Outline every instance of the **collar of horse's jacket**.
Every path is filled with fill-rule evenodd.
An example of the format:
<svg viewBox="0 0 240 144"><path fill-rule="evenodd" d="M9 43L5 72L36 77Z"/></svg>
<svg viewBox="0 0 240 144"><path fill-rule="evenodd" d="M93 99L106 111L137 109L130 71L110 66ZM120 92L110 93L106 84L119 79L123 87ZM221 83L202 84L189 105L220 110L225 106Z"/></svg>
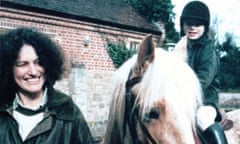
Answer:
<svg viewBox="0 0 240 144"><path fill-rule="evenodd" d="M74 108L73 103L71 98L65 94L52 88L49 88L48 95L48 100L46 109L46 113L49 113L50 115L54 115L59 119L66 120L70 120L68 121L74 120L75 115L74 114ZM0 112L5 112L12 113L13 109L12 105L7 104L5 105L0 106Z"/></svg>

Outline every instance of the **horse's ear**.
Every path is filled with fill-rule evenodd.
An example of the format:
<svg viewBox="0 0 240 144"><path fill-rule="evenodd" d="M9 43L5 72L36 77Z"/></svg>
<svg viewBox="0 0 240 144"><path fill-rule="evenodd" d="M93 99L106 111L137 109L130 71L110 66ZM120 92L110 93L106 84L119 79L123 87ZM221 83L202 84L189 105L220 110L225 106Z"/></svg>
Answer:
<svg viewBox="0 0 240 144"><path fill-rule="evenodd" d="M143 63L144 65L145 61L147 61L151 63L154 59L154 45L153 40L152 36L153 38L152 34L148 34L141 43L139 48L138 57L138 64L142 65Z"/></svg>

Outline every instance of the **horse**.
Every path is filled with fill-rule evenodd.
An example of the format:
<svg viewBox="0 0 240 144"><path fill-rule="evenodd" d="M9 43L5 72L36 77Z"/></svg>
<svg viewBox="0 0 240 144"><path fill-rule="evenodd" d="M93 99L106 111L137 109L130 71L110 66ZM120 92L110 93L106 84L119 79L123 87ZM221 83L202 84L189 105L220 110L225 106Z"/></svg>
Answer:
<svg viewBox="0 0 240 144"><path fill-rule="evenodd" d="M175 56L171 53L166 51L162 48L155 48L153 37L150 33L141 41L139 48L138 53L124 63L114 74L112 88L112 102L110 106L109 116L105 136L102 143L105 144L199 144L197 132L195 115L198 108L203 105L201 87L198 78L192 70L186 63ZM234 131L229 135L233 142L239 143L238 139L232 136L236 133Z"/></svg>

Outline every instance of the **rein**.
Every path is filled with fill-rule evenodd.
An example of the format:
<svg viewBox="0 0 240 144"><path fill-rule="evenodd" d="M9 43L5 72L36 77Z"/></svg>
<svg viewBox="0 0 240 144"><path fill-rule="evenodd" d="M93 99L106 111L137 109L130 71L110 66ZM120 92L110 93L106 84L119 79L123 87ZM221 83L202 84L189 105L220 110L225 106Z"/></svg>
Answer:
<svg viewBox="0 0 240 144"><path fill-rule="evenodd" d="M133 139L134 143L134 144L138 144L139 143L137 138L137 134L136 127L137 122L139 122L142 132L144 133L151 142L153 144L157 144L156 142L151 135L145 125L141 119L138 114L138 109L139 107L134 105L135 101L135 98L131 91L131 89L134 85L138 83L142 80L142 76L138 76L131 79L129 79L132 73L132 71L130 71L129 76L125 86L126 88L126 97L125 106L124 123L124 137L126 133L126 127L128 124L130 131L130 133Z"/></svg>

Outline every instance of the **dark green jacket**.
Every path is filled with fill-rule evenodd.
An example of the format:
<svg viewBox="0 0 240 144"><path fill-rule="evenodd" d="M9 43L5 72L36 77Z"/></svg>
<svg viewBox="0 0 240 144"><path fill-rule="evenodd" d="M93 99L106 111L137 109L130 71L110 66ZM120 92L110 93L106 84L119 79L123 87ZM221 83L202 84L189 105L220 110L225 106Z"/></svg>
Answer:
<svg viewBox="0 0 240 144"><path fill-rule="evenodd" d="M219 83L217 77L217 76L219 69L220 64L218 54L217 56L216 50L211 40L204 36L200 39L196 41L188 41L187 47L188 57L188 63L193 70L194 70L198 77L202 87L204 94L204 103L213 103L218 104L218 87Z"/></svg>
<svg viewBox="0 0 240 144"><path fill-rule="evenodd" d="M12 115L12 105L4 105L0 107L0 144L92 144L93 140L88 126L79 108L75 105L70 97L60 92L56 91L52 89L48 91L48 100L47 107L45 111L45 115L43 120L33 129L27 137L25 141L22 141L20 136L18 132L18 125L16 121Z"/></svg>

